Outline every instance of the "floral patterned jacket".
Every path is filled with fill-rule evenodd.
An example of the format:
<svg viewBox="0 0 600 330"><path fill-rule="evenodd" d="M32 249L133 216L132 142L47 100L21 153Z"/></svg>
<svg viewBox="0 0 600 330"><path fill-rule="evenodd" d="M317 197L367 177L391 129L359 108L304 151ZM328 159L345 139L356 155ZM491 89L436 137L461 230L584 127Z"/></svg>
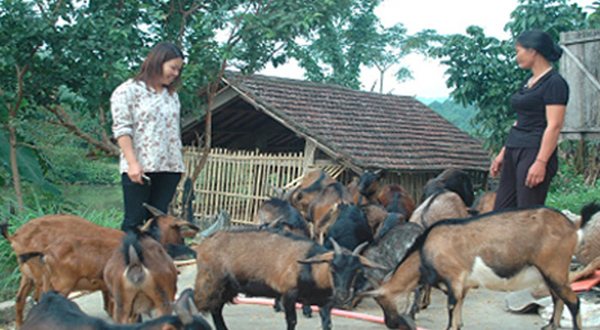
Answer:
<svg viewBox="0 0 600 330"><path fill-rule="evenodd" d="M131 135L135 156L145 172L184 172L180 126L180 103L177 93L170 94L165 88L161 94L151 88L148 88L144 82L130 79L117 87L111 95L111 113L113 121L112 129L114 137L118 138L124 135ZM120 173L127 173L129 166L121 151L120 160Z"/></svg>

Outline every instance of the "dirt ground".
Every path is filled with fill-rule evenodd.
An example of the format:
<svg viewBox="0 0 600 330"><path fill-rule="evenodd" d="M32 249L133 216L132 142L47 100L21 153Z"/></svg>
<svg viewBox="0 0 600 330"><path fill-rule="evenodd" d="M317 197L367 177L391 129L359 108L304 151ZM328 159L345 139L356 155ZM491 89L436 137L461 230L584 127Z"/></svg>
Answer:
<svg viewBox="0 0 600 330"><path fill-rule="evenodd" d="M463 309L464 330L527 329L540 329L546 322L537 314L517 314L506 312L504 308L504 298L507 293L478 289L469 293ZM275 313L270 306L242 304L227 305L224 310L224 318L229 329L282 329L286 327L283 313ZM432 296L432 303L429 308L418 315L416 321L418 326L423 329L445 329L448 320L446 308L446 296L439 291L435 290ZM74 299L88 315L101 317L108 320L108 316L102 309L101 295L97 292ZM386 329L383 324L336 316L332 316L333 329ZM179 291L192 287L197 268L193 265L181 268L178 285ZM297 329L321 329L320 320L317 313L313 313L313 318L306 318L298 311L298 324ZM366 299L357 307L356 312L382 317L383 315L378 305L371 299ZM563 329L571 329L571 324L566 321L562 322ZM11 325L3 327L0 324L0 329L14 329L14 321ZM212 325L212 320L209 315L205 316Z"/></svg>

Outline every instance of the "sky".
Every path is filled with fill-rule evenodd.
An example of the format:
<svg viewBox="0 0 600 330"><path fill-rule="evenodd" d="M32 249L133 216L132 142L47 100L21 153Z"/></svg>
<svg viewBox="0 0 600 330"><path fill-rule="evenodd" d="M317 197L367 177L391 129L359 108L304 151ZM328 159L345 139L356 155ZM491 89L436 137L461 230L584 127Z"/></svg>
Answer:
<svg viewBox="0 0 600 330"><path fill-rule="evenodd" d="M407 34L411 35L425 29L434 29L440 34L466 34L467 26L476 25L482 27L486 36L495 37L502 40L509 38L509 33L503 31L505 24L510 21L510 14L519 4L518 0L419 0L415 1L399 0L385 0L374 10L383 25L389 27L401 22L407 30ZM403 63L412 73L414 79L399 84L392 75L394 70L389 70L384 78L383 92L401 95L414 96L423 100L443 99L448 97L450 90L446 87L444 71L447 69L436 60L429 59L421 55L413 54L402 59ZM260 72L261 74L298 79L304 79L302 70L295 62L291 62L277 68L270 67ZM370 90L379 77L379 72L375 69L364 68L361 77L361 90ZM591 6L594 0L570 1L584 8ZM374 91L379 91L378 84Z"/></svg>

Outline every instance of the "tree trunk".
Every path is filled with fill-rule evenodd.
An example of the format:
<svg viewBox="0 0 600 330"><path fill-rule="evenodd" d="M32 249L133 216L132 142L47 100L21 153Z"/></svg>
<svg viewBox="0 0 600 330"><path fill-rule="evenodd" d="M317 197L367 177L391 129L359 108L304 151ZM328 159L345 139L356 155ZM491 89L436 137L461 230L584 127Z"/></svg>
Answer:
<svg viewBox="0 0 600 330"><path fill-rule="evenodd" d="M9 121L8 128L9 133L10 153L10 159L13 182L19 212L23 211L24 207L23 200L23 196L21 182L20 174L18 169L17 148L17 137L16 132L13 126Z"/></svg>

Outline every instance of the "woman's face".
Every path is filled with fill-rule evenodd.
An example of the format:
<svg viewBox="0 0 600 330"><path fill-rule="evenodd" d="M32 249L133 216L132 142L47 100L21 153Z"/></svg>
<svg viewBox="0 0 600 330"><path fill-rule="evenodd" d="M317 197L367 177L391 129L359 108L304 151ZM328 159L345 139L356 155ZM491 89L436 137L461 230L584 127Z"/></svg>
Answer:
<svg viewBox="0 0 600 330"><path fill-rule="evenodd" d="M532 67L535 60L535 57L537 53L534 49L526 48L517 43L515 46L516 55L516 59L518 64L520 68L525 69L529 69Z"/></svg>
<svg viewBox="0 0 600 330"><path fill-rule="evenodd" d="M183 58L174 58L163 63L162 70L163 75L161 81L162 85L167 86L171 85L174 79L178 77L181 71L183 64Z"/></svg>

